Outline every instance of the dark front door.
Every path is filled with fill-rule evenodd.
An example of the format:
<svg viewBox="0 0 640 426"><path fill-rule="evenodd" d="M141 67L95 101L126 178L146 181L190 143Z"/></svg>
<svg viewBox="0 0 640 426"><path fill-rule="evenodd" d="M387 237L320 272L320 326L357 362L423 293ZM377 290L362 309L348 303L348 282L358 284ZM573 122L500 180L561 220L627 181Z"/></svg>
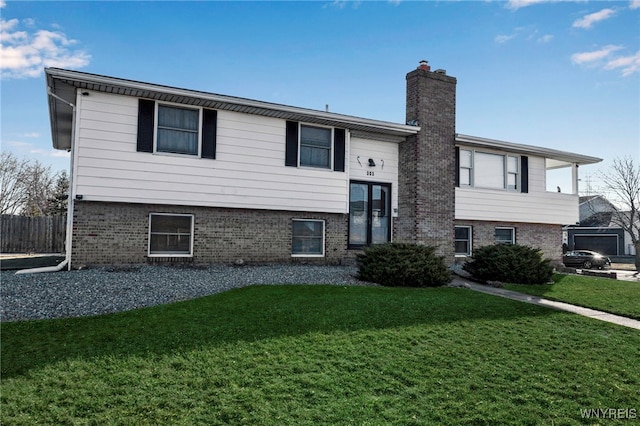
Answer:
<svg viewBox="0 0 640 426"><path fill-rule="evenodd" d="M355 247L373 244L381 244L390 241L391 229L391 184L352 181L350 185L349 238L349 247Z"/></svg>

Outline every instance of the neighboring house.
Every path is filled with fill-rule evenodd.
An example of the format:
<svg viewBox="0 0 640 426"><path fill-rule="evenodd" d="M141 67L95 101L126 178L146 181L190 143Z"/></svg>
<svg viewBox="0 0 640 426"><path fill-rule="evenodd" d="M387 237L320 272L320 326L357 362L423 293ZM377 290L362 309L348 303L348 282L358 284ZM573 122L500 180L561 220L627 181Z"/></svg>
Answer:
<svg viewBox="0 0 640 426"><path fill-rule="evenodd" d="M591 250L611 256L630 256L635 255L635 249L630 235L621 228L616 219L625 212L619 212L615 206L599 194L594 196L579 197L579 209L580 217L578 226L570 226L566 227L568 249L572 250L576 249Z"/></svg>
<svg viewBox="0 0 640 426"><path fill-rule="evenodd" d="M69 265L189 261L199 263L230 262L240 259L249 262L317 261L337 264L354 257L363 247L393 240L435 245L448 264L472 253L473 248L497 242L524 244L540 248L549 258L560 259L563 225L578 222L577 167L602 161L597 158L548 149L455 134L456 79L423 63L407 75L406 125L60 69L46 68L53 147L71 151L70 219L67 245ZM573 194L546 192L546 171L565 165L574 183Z"/></svg>

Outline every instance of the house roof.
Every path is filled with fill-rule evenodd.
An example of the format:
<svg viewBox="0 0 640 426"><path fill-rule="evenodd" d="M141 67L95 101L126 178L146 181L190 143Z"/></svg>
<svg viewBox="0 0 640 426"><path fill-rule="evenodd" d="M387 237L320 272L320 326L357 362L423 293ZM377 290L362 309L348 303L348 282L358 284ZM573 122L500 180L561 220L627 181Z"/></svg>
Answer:
<svg viewBox="0 0 640 426"><path fill-rule="evenodd" d="M381 138L399 142L407 136L416 134L420 129L419 127L297 107L173 87L56 68L45 68L47 90L49 95L49 107L53 144L55 149L70 149L72 136L73 108L70 104L74 104L76 100L76 89L83 89L169 102L173 102L215 109L232 111L331 126L348 128L352 131L376 135Z"/></svg>
<svg viewBox="0 0 640 426"><path fill-rule="evenodd" d="M555 161L558 167L562 167L569 163L574 163L580 165L586 165L601 162L601 158L594 157L542 147L520 144L509 142L460 134L456 134L456 143L468 146L489 149L498 149L518 154L539 156ZM553 165L547 168L554 168Z"/></svg>

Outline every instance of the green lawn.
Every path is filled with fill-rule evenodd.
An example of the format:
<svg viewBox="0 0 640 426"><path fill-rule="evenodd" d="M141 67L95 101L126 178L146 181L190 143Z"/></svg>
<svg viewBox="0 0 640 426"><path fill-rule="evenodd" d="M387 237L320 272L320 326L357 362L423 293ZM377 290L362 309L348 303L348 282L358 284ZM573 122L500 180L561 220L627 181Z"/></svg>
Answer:
<svg viewBox="0 0 640 426"><path fill-rule="evenodd" d="M9 425L56 424L247 424L270 425L456 424L487 425L585 424L580 410L614 408L640 410L640 334L637 330L462 289L419 289L366 287L304 286L253 286L191 301L93 318L3 323L1 337L2 406L0 423Z"/></svg>
<svg viewBox="0 0 640 426"><path fill-rule="evenodd" d="M620 280L574 275L554 274L554 284L544 285L520 285L512 284L504 285L507 289L533 295L595 309L640 320L640 283Z"/></svg>

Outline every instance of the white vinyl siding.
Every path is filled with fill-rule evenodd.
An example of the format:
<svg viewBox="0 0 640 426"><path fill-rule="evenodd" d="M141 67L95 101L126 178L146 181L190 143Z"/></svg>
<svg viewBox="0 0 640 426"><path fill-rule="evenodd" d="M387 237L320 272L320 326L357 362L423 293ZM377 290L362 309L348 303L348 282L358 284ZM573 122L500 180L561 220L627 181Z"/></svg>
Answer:
<svg viewBox="0 0 640 426"><path fill-rule="evenodd" d="M514 191L498 191L490 189L472 188L456 188L455 219L460 220L477 220L507 222L521 222L553 224L574 224L579 220L578 211L578 195L546 192L545 173L545 159L540 157L529 156L528 179L528 193L522 193Z"/></svg>
<svg viewBox="0 0 640 426"><path fill-rule="evenodd" d="M356 137L351 137L350 141L349 158L349 180L375 182L391 184L391 207L392 217L397 217L398 201L398 144L393 142L388 142L372 140ZM376 163L376 167L368 167L368 161L369 157Z"/></svg>
<svg viewBox="0 0 640 426"><path fill-rule="evenodd" d="M74 194L83 195L84 200L160 204L173 204L218 207L253 208L261 209L347 213L348 199L348 178L346 173L326 173L325 169L285 167L286 124L284 120L218 110L216 157L215 162L188 155L156 155L136 151L138 98L89 91L89 96L77 96L78 108L77 145L74 150Z"/></svg>

